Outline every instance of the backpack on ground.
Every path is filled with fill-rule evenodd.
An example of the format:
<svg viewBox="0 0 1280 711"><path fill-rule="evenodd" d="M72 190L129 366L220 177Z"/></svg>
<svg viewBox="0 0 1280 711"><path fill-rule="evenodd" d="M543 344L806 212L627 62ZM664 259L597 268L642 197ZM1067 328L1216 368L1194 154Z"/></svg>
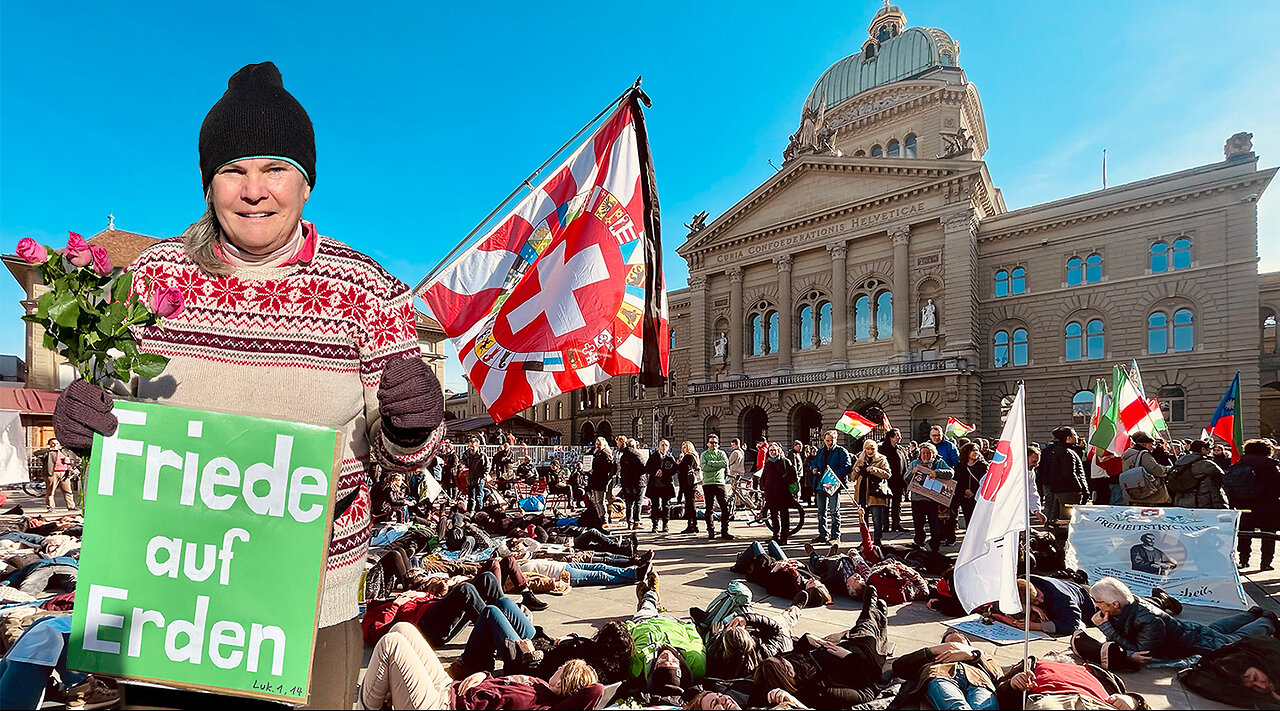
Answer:
<svg viewBox="0 0 1280 711"><path fill-rule="evenodd" d="M1253 467L1242 461L1238 461L1227 469L1223 477L1223 486L1233 507L1238 508L1244 507L1255 501L1261 494L1261 488L1258 483L1256 472Z"/></svg>
<svg viewBox="0 0 1280 711"><path fill-rule="evenodd" d="M1118 478L1126 499L1129 503L1145 501L1156 497L1165 490L1164 483L1148 471L1145 467L1136 466L1120 473Z"/></svg>
<svg viewBox="0 0 1280 711"><path fill-rule="evenodd" d="M1186 462L1175 466L1171 469L1166 482L1170 494L1179 494L1191 492L1197 489L1202 479L1195 476L1192 470L1194 462Z"/></svg>

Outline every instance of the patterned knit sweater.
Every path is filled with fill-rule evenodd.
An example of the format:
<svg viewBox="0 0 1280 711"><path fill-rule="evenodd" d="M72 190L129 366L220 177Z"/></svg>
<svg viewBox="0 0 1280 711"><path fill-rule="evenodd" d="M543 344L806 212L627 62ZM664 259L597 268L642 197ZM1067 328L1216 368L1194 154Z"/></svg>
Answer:
<svg viewBox="0 0 1280 711"><path fill-rule="evenodd" d="M185 296L185 310L179 317L164 319L164 329L153 327L135 331L140 349L172 359L161 377L141 381L137 396L163 404L236 413L332 427L342 432L344 445L336 496L339 501L356 491L354 502L334 523L321 597L320 627L330 626L358 616L357 589L369 543L370 515L368 478L374 466L404 471L420 467L429 452L426 447L414 452L397 446L381 434L377 395L384 366L391 358L419 355L411 293L369 257L318 233L305 221L306 240L298 257L282 267L240 268L227 277L215 277L201 271L186 254L179 238L160 241L142 253L132 266L137 291L175 285Z"/></svg>

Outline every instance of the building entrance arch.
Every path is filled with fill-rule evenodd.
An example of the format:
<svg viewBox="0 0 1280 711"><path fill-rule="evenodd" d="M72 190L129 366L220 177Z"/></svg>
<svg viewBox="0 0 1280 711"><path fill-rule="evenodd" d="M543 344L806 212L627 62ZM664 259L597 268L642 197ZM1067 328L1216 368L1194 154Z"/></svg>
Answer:
<svg viewBox="0 0 1280 711"><path fill-rule="evenodd" d="M580 432L581 437L580 444L585 446L589 446L593 444L595 439L595 428L591 422L586 422L582 424Z"/></svg>
<svg viewBox="0 0 1280 711"><path fill-rule="evenodd" d="M1260 433L1262 437L1274 439L1280 432L1280 381L1266 383L1260 387L1259 396Z"/></svg>
<svg viewBox="0 0 1280 711"><path fill-rule="evenodd" d="M609 442L611 447L613 446L613 433L611 425L608 420L603 420L597 425L596 430L597 436L604 437Z"/></svg>
<svg viewBox="0 0 1280 711"><path fill-rule="evenodd" d="M936 407L929 403L922 403L912 408L910 434L911 438L918 442L926 442L929 438L929 431L933 425L946 425L939 421L940 416Z"/></svg>
<svg viewBox="0 0 1280 711"><path fill-rule="evenodd" d="M820 444L823 422L822 414L818 408L809 404L801 404L794 409L791 418L792 439L816 446Z"/></svg>
<svg viewBox="0 0 1280 711"><path fill-rule="evenodd" d="M766 438L768 430L768 414L764 409L758 406L753 406L745 409L740 416L739 430L742 434L743 445L749 451L753 451L756 443Z"/></svg>

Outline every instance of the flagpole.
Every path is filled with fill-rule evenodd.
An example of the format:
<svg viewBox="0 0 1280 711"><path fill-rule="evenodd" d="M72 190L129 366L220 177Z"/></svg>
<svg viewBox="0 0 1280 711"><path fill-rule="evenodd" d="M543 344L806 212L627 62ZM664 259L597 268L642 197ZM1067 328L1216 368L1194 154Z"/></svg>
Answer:
<svg viewBox="0 0 1280 711"><path fill-rule="evenodd" d="M1029 652L1031 605L1031 539L1032 535L1030 509L1031 503L1031 480L1029 466L1024 468L1024 496L1025 500L1024 511L1025 530L1024 543L1024 566L1026 583L1024 597L1024 652L1023 656L1024 672L1031 672L1029 665ZM1024 419L1023 426L1024 434L1026 429L1025 420L1025 383L1019 380L1019 389L1022 393L1024 405L1022 414ZM1028 692L1025 688L1023 694L1023 705L1025 709Z"/></svg>
<svg viewBox="0 0 1280 711"><path fill-rule="evenodd" d="M633 85L617 97L581 128L567 141L553 153L470 231L450 252L431 269L427 276L422 279L414 289L414 293L418 294L427 283L460 251L466 247L480 230L503 209L525 188L532 188L531 182L550 164L608 112L639 90L642 78L638 76ZM647 97L642 94L642 100L648 105Z"/></svg>

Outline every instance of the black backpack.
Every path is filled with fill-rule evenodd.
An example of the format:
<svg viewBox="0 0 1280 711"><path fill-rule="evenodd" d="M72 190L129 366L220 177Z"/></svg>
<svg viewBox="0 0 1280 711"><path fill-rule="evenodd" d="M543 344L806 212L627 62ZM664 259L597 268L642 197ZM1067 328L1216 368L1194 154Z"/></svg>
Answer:
<svg viewBox="0 0 1280 711"><path fill-rule="evenodd" d="M1238 461L1227 469L1223 477L1223 486L1233 507L1238 508L1246 507L1256 500L1261 494L1261 488L1258 483L1256 472L1253 467L1242 461Z"/></svg>
<svg viewBox="0 0 1280 711"><path fill-rule="evenodd" d="M1194 491L1202 481L1192 473L1193 461L1175 465L1168 474L1167 483L1168 491L1172 494L1179 494Z"/></svg>

